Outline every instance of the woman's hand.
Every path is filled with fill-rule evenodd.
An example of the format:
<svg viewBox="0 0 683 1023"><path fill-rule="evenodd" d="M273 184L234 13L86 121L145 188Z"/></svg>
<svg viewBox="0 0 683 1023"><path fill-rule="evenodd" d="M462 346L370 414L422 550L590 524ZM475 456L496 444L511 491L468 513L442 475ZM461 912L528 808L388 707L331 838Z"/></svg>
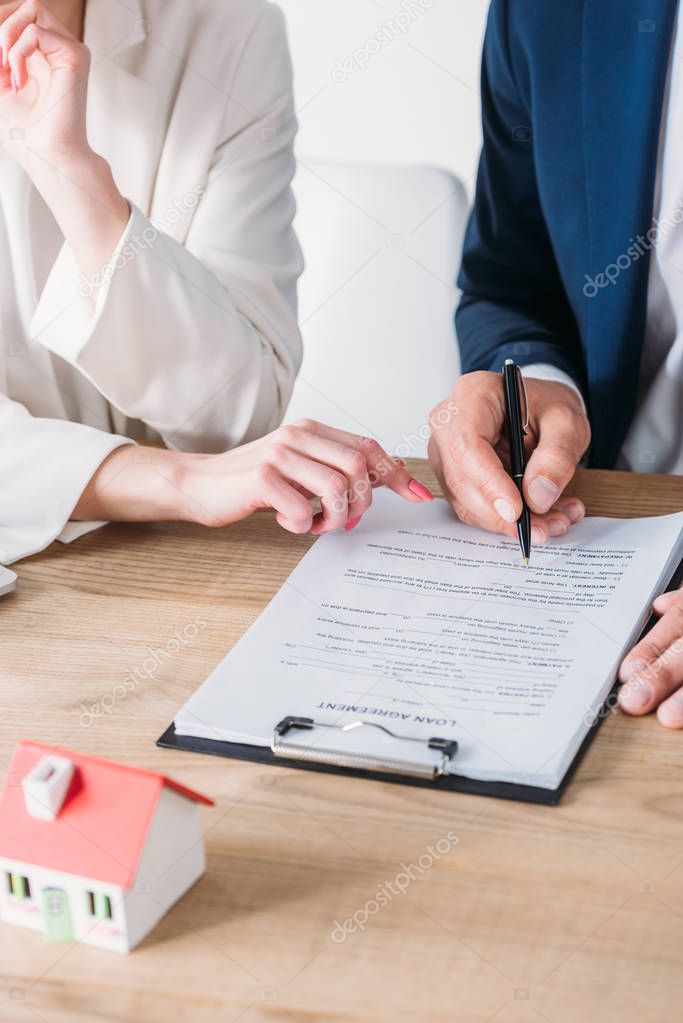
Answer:
<svg viewBox="0 0 683 1023"><path fill-rule="evenodd" d="M22 165L50 208L74 254L80 270L89 279L100 273L114 251L130 216L129 206L116 187L109 165L89 147L86 129L87 92L90 57L88 49L37 0L0 4L0 121L5 149Z"/></svg>
<svg viewBox="0 0 683 1023"><path fill-rule="evenodd" d="M668 728L683 728L683 590L677 590L662 595L654 601L654 611L661 616L660 620L634 648L624 660L620 668L619 677L624 684L619 694L619 702L622 709L628 713L640 716L657 709L657 716L660 723Z"/></svg>
<svg viewBox="0 0 683 1023"><path fill-rule="evenodd" d="M92 479L72 515L72 519L131 521L181 519L217 528L241 520L259 509L274 508L279 525L291 532L320 534L341 528L353 529L371 505L373 487L385 485L410 502L433 500L431 493L409 475L402 462L389 456L376 441L306 420L280 429L265 437L221 455L197 455L133 447L119 448L108 457ZM321 510L316 513L311 500L319 498Z"/></svg>
<svg viewBox="0 0 683 1023"><path fill-rule="evenodd" d="M86 124L87 85L91 56L86 46L73 36L64 25L55 18L39 0L20 0L0 6L0 115L13 130L6 146L16 159L29 169L37 161L59 164L65 158L81 157L88 152Z"/></svg>

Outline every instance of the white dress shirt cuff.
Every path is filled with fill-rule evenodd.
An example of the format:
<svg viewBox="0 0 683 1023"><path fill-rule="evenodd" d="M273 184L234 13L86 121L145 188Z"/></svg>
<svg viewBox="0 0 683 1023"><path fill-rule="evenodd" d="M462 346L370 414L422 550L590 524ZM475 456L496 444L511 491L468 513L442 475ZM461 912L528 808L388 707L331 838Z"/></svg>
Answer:
<svg viewBox="0 0 683 1023"><path fill-rule="evenodd" d="M569 374L551 364L535 363L527 366L521 367L523 376L526 378L544 380L552 382L562 383L571 388L578 397L580 401L584 415L587 414L586 408L583 396L578 386Z"/></svg>

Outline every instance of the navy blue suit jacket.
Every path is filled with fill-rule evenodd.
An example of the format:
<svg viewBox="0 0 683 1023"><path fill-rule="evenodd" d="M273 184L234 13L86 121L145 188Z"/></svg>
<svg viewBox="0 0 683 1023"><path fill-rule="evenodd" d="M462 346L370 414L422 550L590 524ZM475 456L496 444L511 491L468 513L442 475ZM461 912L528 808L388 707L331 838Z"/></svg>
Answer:
<svg viewBox="0 0 683 1023"><path fill-rule="evenodd" d="M463 293L456 320L464 370L500 370L507 356L524 366L536 362L551 363L569 373L584 391L593 429L591 465L613 467L634 413L645 322L649 254L653 240L653 201L659 133L676 0L556 0L492 0L483 54L482 92L484 140L474 206L466 236L459 285Z"/></svg>

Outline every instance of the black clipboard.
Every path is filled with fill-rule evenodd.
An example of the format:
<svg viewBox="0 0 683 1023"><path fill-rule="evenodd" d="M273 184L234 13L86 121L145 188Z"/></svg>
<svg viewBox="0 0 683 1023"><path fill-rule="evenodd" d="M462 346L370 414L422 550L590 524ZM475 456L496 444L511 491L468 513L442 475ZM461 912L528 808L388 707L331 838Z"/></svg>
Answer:
<svg viewBox="0 0 683 1023"><path fill-rule="evenodd" d="M173 722L156 742L156 746L264 764L269 766L288 767L400 784L416 786L438 791L452 791L551 806L559 803L579 764L594 738L601 723L613 708L620 683L616 679L611 690L580 745L559 786L553 789L521 783L476 780L455 774L437 774L431 777L298 758L290 755L286 759L275 754L271 748L188 736L177 735ZM275 736L286 735L293 725L305 729L316 723L308 719L291 717L273 725ZM457 755L457 743L435 739L424 742L425 748L434 743L443 745L430 748L441 750L446 744L449 748L442 752L446 758ZM683 583L683 560L671 580L662 592L679 588ZM653 612L641 633L640 638L648 632L658 619Z"/></svg>

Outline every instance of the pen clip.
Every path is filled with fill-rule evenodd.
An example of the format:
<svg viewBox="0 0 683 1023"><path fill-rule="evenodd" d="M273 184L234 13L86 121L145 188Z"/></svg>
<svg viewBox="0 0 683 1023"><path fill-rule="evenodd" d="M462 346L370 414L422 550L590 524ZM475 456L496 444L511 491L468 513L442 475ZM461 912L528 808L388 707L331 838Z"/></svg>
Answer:
<svg viewBox="0 0 683 1023"><path fill-rule="evenodd" d="M529 411L527 394L525 380L523 375L519 366L515 366L516 373L521 384L521 389L524 396L524 412L525 410L524 420L522 428L523 433L526 435L529 424Z"/></svg>

